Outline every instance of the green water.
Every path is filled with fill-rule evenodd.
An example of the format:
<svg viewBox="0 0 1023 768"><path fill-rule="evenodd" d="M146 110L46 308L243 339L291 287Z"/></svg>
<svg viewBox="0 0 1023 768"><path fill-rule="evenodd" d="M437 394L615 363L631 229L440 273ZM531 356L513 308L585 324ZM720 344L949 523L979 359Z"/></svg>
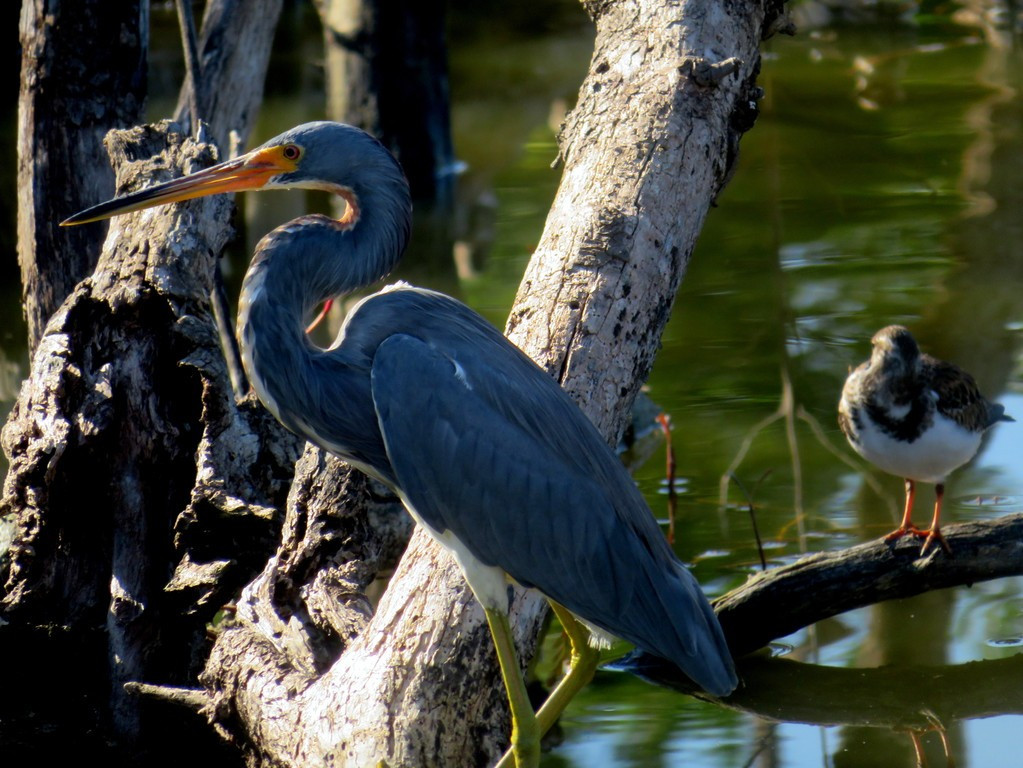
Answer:
<svg viewBox="0 0 1023 768"><path fill-rule="evenodd" d="M728 591L759 567L744 496L734 483L722 505L719 483L749 439L749 450L733 474L753 496L770 565L790 562L806 552L841 548L878 537L896 525L902 483L856 464L835 423L835 408L846 370L866 356L872 332L893 321L909 325L926 351L972 370L983 390L1023 421L1020 352L1023 330L1023 56L939 15L911 20L838 25L766 42L760 83L766 91L759 122L743 140L739 170L707 220L649 383L649 395L673 420L678 479L677 550L711 595ZM562 719L563 742L544 756L543 766L687 766L694 768L917 765L912 737L885 724L891 707L906 706L940 720L957 767L996 768L1023 763L1023 666L1013 662L1023 641L1023 580L1013 579L935 593L838 616L784 640L782 664L753 676L759 687L733 708L707 704L623 672L601 671ZM492 5L491 12L452 13L451 64L455 147L467 170L460 175L453 221L422 210L400 277L458 295L501 326L558 184L552 126L572 102L588 64L593 32L573 3L562 3L553 19ZM1023 436L1020 424L1004 424L991 433L977 459L948 483L945 520L979 519L1021 511ZM316 36L300 18L293 19L272 67L267 103L253 144L303 120L322 117ZM295 193L246 199L247 248L269 227L306 209L307 199ZM667 516L663 442L651 437L640 446L636 477L658 517ZM969 716L958 719L913 676L916 665L932 665L934 679L960 676ZM0 393L8 402L25 366L12 319L0 363ZM941 739L934 730L919 739L930 765L946 765ZM752 431L780 409L784 387L791 387L792 413ZM783 662L795 660L853 672L834 677ZM174 83L174 54L154 59L165 82ZM924 524L933 495L927 486L918 495L918 521ZM166 98L153 100L151 117L163 116ZM855 670L885 670L858 684ZM8 307L16 306L17 285L8 285ZM1006 675L1018 694L1004 693Z"/></svg>
<svg viewBox="0 0 1023 768"><path fill-rule="evenodd" d="M838 27L770 41L764 48L762 117L743 141L739 171L706 223L649 383L650 396L672 416L678 472L677 549L708 591L718 594L741 583L759 565L743 495L733 484L722 508L719 482L756 426L780 408L784 381L790 382L794 405L790 443L784 416L752 435L750 450L734 474L753 495L770 565L789 562L805 552L840 548L880 536L896 525L902 492L900 480L849 466L834 453L853 458L837 427L834 410L846 371L866 356L872 332L893 321L909 325L927 351L971 369L984 391L1021 415L1020 350L1023 309L1023 147L1023 56L985 44L974 33L939 17L924 23ZM850 682L792 672L755 697L759 714L711 706L621 672L603 671L563 718L564 742L544 758L543 766L916 766L912 736L885 726L887 706L900 706L916 665L954 665L1015 656L1023 627L1021 579L945 591L856 611L785 639L787 658L851 670L905 664L910 675L869 678L875 709ZM456 147L472 149L468 182L491 181L496 204L489 257L477 275L458 284L463 297L501 324L558 182L549 116L571 97L589 57L587 32L577 38L522 42L500 53L490 41L463 40L453 53ZM1019 512L1023 434L1011 423L991 434L978 458L948 482L946 515L949 522ZM957 766L1009 766L1021 763L1023 695L1008 696L996 685L983 716L941 721ZM667 515L663 445L658 440L636 476L657 515ZM512 96L494 86L509 57L542 62L520 74ZM993 676L1011 675L1023 690L1023 665L979 669L963 683L983 692ZM920 684L921 697L905 704L941 720L950 709ZM940 736L934 730L919 739L929 765L946 765ZM578 67L550 64L554 49L580 56ZM933 495L929 486L918 495L918 515L926 522ZM849 697L848 712L805 703Z"/></svg>

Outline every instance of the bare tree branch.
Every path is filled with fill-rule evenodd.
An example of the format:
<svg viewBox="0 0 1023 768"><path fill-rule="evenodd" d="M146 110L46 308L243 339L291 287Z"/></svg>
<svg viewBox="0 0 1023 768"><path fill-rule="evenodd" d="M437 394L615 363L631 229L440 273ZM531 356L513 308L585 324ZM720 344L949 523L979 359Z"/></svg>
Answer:
<svg viewBox="0 0 1023 768"><path fill-rule="evenodd" d="M211 127L215 144L225 153L231 145L230 134L236 132L239 145L245 145L262 101L263 89L274 34L283 4L282 0L211 0L205 6L199 50L203 84L195 100L201 113L199 117ZM178 122L188 122L190 105L194 99L187 81L181 90L175 116Z"/></svg>
<svg viewBox="0 0 1023 768"><path fill-rule="evenodd" d="M734 654L746 654L803 627L844 612L886 600L909 597L926 591L964 585L1003 577L1023 575L1023 513L994 520L949 525L942 530L954 554L950 557L938 548L920 558L920 542L909 536L891 544L878 540L840 551L816 553L788 565L754 575L742 586L715 600L715 608Z"/></svg>

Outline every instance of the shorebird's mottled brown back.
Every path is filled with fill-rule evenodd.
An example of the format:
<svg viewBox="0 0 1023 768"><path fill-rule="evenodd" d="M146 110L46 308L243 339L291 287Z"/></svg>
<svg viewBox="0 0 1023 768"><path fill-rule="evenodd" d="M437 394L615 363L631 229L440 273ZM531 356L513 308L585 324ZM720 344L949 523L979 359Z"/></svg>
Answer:
<svg viewBox="0 0 1023 768"><path fill-rule="evenodd" d="M939 412L970 431L983 431L1000 420L1012 420L1004 414L1004 406L989 401L980 393L973 377L967 372L953 364L938 360L927 355L922 355L921 377L926 386L937 395L936 406Z"/></svg>

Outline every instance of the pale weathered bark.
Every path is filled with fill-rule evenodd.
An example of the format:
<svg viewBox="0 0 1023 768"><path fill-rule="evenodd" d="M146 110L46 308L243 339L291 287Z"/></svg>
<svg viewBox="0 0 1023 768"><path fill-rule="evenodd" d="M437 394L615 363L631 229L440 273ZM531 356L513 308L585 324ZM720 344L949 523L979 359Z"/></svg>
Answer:
<svg viewBox="0 0 1023 768"><path fill-rule="evenodd" d="M22 49L21 80L18 109L18 250L30 354L36 347L48 319L82 278L90 273L98 258L104 229L60 229L55 226L61 219L110 197L114 181L101 140L110 127L125 127L137 123L142 113L146 84L146 54L148 42L148 4L139 0L84 0L67 4L52 0L23 0L20 23L20 41ZM99 46L90 42L99 40L118 42Z"/></svg>
<svg viewBox="0 0 1023 768"><path fill-rule="evenodd" d="M598 30L592 66L562 140L565 174L541 243L525 278L509 325L512 338L564 383L611 442L618 436L633 400L649 369L704 216L729 176L739 137L755 119L759 42L777 10L773 4L629 1L588 4ZM508 739L504 697L482 613L452 561L420 531L415 536L371 622L324 675L317 677L273 633L275 608L261 601L259 584L250 585L240 603L237 623L218 640L204 679L217 696L216 717L247 734L253 753L273 764L369 766L384 758L390 766L484 765L498 757ZM512 616L524 662L532 656L545 608L535 595L518 594ZM272 580L277 565L271 561L261 580ZM301 511L289 507L289 524ZM277 560L289 558L283 547Z"/></svg>
<svg viewBox="0 0 1023 768"><path fill-rule="evenodd" d="M205 7L199 46L201 77L198 94L192 94L190 83L185 82L180 93L175 119L183 124L190 120L190 105L194 96L202 120L211 127L214 142L225 157L231 146L231 133L235 133L238 145L245 146L262 102L264 82L274 35L284 0L210 0Z"/></svg>
<svg viewBox="0 0 1023 768"><path fill-rule="evenodd" d="M244 146L255 123L262 100L264 84L275 32L282 8L282 0L210 0L205 7L201 38L197 40L189 2L179 0L176 6L185 57L187 75L180 91L174 120L191 126L193 135L198 136L198 125L203 124L220 150L221 159L225 159ZM248 392L249 387L242 365L229 309L230 303L218 264L211 301L235 394L240 398Z"/></svg>

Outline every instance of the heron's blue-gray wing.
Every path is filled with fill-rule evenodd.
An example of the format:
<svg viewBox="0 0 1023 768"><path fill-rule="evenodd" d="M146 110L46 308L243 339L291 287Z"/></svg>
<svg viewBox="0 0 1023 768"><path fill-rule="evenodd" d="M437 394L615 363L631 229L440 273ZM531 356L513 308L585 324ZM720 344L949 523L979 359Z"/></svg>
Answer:
<svg viewBox="0 0 1023 768"><path fill-rule="evenodd" d="M457 346L447 351L408 335L394 335L378 347L372 367L372 393L380 427L397 482L411 506L438 533L449 531L483 564L500 567L521 584L535 587L585 620L654 653L668 657L710 692L725 693L734 688L734 674L721 632L694 578L672 555L660 531L627 474L582 413L543 371L522 359L521 353L503 342L459 360ZM573 451L607 453L618 479L592 477L564 453L565 434L576 440ZM516 403L533 411L527 419L508 417Z"/></svg>

